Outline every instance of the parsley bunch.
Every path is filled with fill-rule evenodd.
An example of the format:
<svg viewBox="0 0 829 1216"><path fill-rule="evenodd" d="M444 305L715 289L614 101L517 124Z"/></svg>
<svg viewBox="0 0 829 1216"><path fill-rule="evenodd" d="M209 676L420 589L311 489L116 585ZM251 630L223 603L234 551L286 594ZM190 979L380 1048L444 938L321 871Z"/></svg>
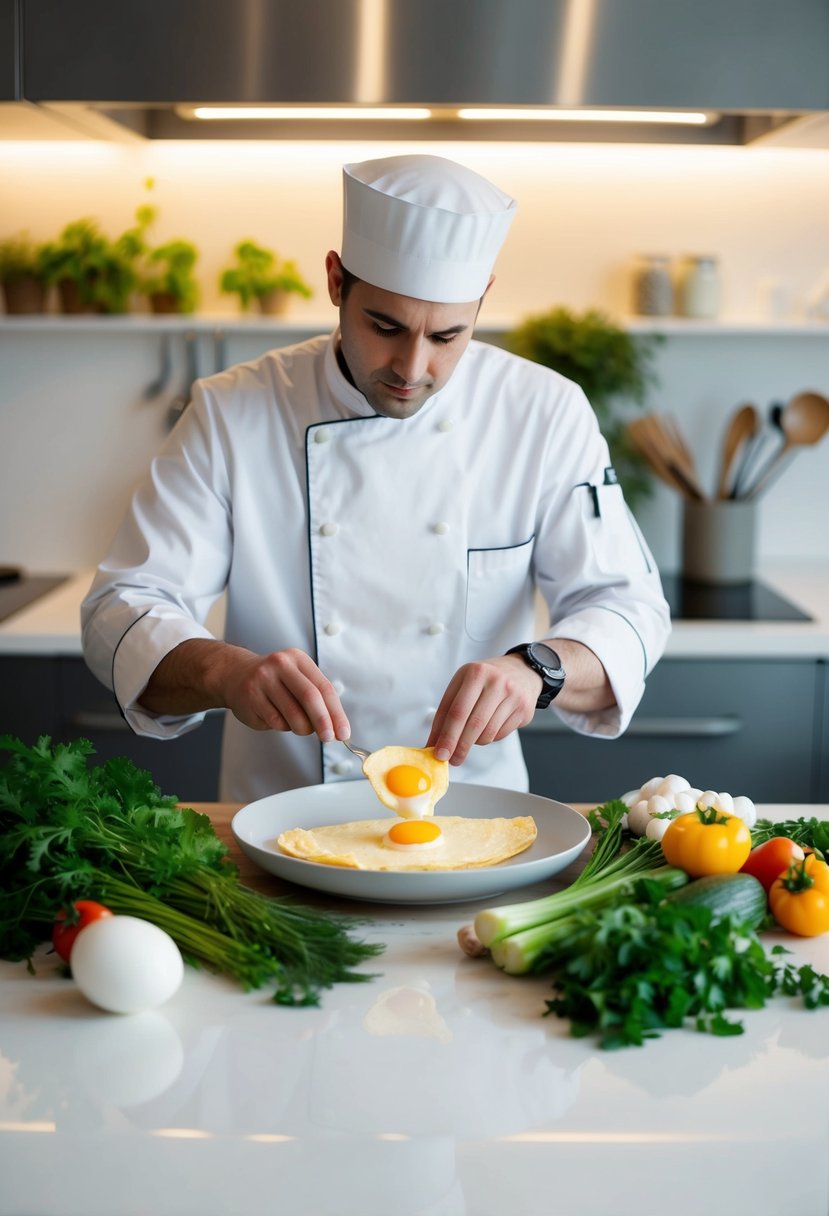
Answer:
<svg viewBox="0 0 829 1216"><path fill-rule="evenodd" d="M273 983L277 1003L317 1005L321 990L341 981L361 981L372 977L353 970L384 947L354 940L349 933L357 920L271 898L245 888L207 816L179 806L175 797L162 795L149 774L124 757L91 766L92 745L84 740L55 745L44 735L32 748L9 736L2 736L0 748L12 756L0 773L0 958L30 960L36 946L48 938L58 910L81 897L95 898L117 913L133 915L157 924L175 940L187 960L229 975L250 989Z"/></svg>
<svg viewBox="0 0 829 1216"><path fill-rule="evenodd" d="M555 997L547 1002L547 1012L571 1020L571 1033L578 1038L594 1033L605 1050L641 1044L659 1036L662 1030L693 1024L697 1030L725 1036L744 1033L742 1023L728 1018L728 1010L762 1008L774 995L801 996L807 1009L829 1004L829 979L808 965L796 967L769 957L755 933L729 916L718 917L710 908L663 902L664 890L644 880L635 891L637 900L575 915L569 945L560 951L553 968ZM771 954L786 952L777 946Z"/></svg>
<svg viewBox="0 0 829 1216"><path fill-rule="evenodd" d="M829 857L829 822L813 817L809 818L801 817L797 819L776 822L768 819L758 819L751 833L753 848L763 844L773 837L785 837L795 841L803 847L814 849L820 857Z"/></svg>

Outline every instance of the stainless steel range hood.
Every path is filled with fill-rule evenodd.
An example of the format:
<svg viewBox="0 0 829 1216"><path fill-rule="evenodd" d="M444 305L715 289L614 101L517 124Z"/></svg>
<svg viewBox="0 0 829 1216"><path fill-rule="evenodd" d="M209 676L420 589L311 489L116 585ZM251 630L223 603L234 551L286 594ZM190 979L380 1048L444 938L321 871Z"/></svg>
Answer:
<svg viewBox="0 0 829 1216"><path fill-rule="evenodd" d="M825 0L609 0L117 0L0 0L0 37L11 28L15 36L13 64L0 60L0 97L100 134L105 127L148 139L191 138L562 139L742 143L788 127L803 116L829 112L829 3ZM293 113L280 119L201 122L187 116L194 107L210 103L227 105L350 106L347 121L302 120ZM631 122L545 122L527 110L667 111L678 119L687 110L705 111L710 120L697 128L670 122L652 128ZM359 118L354 107L426 107L432 114L426 121ZM463 120L457 112L464 107L507 107L513 119Z"/></svg>

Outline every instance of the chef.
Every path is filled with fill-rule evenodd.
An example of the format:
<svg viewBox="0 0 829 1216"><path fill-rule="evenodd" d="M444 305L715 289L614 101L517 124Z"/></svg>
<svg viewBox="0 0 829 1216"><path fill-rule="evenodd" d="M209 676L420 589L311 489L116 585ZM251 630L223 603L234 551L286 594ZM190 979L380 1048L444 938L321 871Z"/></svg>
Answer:
<svg viewBox="0 0 829 1216"><path fill-rule="evenodd" d="M429 746L455 766L454 779L522 790L529 785L517 730L538 713L555 713L578 732L612 739L624 731L666 642L670 620L653 558L624 501L592 409L578 386L552 371L473 339L473 328L517 204L497 187L463 166L436 156L407 155L345 165L343 247L326 255L327 289L340 317L335 333L267 354L195 383L191 404L153 462L82 606L83 647L90 668L112 691L135 732L166 740L198 727L209 708L226 707L220 797L244 802L289 788L358 778L360 766L340 741L348 738L369 751L391 743ZM214 637L205 624L210 608L225 594L224 637Z"/></svg>

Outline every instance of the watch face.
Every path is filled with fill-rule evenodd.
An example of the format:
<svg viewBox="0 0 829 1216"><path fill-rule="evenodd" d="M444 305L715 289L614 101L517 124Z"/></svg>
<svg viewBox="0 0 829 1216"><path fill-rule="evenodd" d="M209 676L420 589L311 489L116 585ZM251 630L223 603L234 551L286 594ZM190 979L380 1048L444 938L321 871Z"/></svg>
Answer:
<svg viewBox="0 0 829 1216"><path fill-rule="evenodd" d="M548 646L542 643L534 643L529 647L530 653L533 659L546 669L554 676L558 676L563 675L561 662L557 653Z"/></svg>

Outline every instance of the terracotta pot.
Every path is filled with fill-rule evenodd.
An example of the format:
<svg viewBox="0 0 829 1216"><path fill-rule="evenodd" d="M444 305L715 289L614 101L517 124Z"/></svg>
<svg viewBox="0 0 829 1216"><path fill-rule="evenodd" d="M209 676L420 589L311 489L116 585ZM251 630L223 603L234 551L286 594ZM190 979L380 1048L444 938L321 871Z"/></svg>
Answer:
<svg viewBox="0 0 829 1216"><path fill-rule="evenodd" d="M43 281L32 275L27 275L22 277L11 279L3 283L3 288L6 314L11 315L41 313L45 312L46 290Z"/></svg>
<svg viewBox="0 0 829 1216"><path fill-rule="evenodd" d="M286 313L289 301L289 293L282 290L276 289L256 298L260 312L264 315L282 316Z"/></svg>
<svg viewBox="0 0 829 1216"><path fill-rule="evenodd" d="M65 314L99 314L102 310L96 304L84 302L81 298L79 288L73 280L63 279L58 282L57 287L61 312Z"/></svg>
<svg viewBox="0 0 829 1216"><path fill-rule="evenodd" d="M181 302L179 297L173 293L169 292L157 292L149 294L149 298L151 312L155 314L176 314L181 312Z"/></svg>

